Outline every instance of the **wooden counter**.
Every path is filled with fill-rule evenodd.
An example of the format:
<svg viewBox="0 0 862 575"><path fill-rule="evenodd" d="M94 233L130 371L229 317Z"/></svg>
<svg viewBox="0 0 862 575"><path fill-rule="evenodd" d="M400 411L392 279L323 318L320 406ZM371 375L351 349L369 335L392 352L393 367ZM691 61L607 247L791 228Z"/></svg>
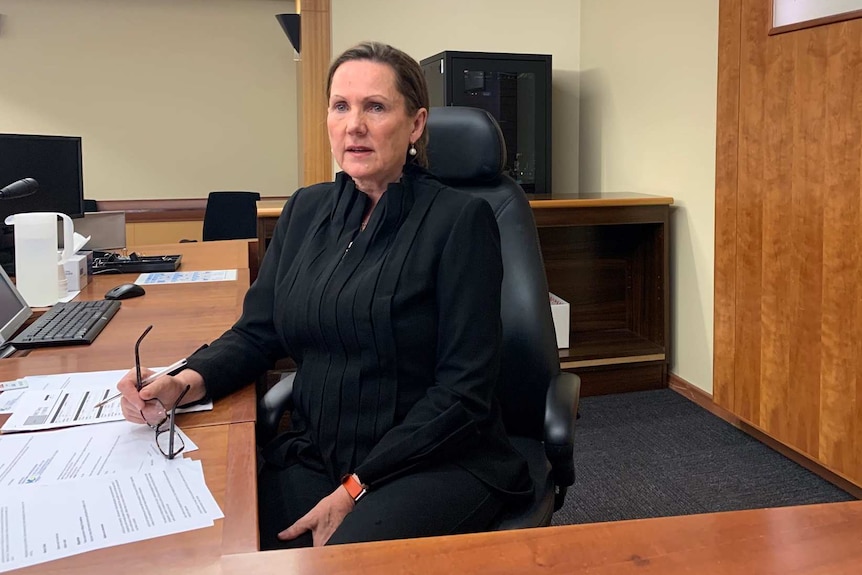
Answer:
<svg viewBox="0 0 862 575"><path fill-rule="evenodd" d="M742 575L857 575L862 564L862 502L839 503L533 529L349 545L229 556L222 558L222 575L273 575L287 573L294 575L325 575L353 573L372 573L376 575L458 573L477 575L530 575L537 574L594 575Z"/></svg>

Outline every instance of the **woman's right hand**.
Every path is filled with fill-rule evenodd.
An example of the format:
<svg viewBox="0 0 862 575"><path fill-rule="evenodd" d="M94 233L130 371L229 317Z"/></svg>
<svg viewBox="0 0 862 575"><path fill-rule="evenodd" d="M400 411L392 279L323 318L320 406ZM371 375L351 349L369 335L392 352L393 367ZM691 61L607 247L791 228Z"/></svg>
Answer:
<svg viewBox="0 0 862 575"><path fill-rule="evenodd" d="M138 392L136 388L136 369L130 369L117 384L118 391L122 392L121 405L122 412L126 420L137 423L146 423L141 413L147 400L157 398L168 409L172 407L188 385L189 390L183 398L183 403L190 403L202 399L206 394L203 377L194 370L186 369L175 376L162 376L144 387ZM145 378L153 373L153 370L142 368L141 377Z"/></svg>

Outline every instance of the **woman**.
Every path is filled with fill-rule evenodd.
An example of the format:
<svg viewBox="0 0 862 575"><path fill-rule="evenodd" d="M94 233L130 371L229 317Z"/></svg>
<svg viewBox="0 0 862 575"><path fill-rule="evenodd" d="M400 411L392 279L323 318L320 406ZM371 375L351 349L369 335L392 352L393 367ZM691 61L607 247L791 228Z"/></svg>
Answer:
<svg viewBox="0 0 862 575"><path fill-rule="evenodd" d="M260 375L281 357L290 356L297 362L291 429L264 448L265 464L259 478L261 548L355 542L469 532L487 528L507 504L532 492L526 464L506 439L495 394L500 348L500 285L502 273L498 228L488 203L447 187L424 170L428 95L423 74L417 62L397 49L378 43L363 43L345 52L331 66L328 79L328 132L333 155L342 169L335 181L301 189L292 196L280 218L256 280L246 296L242 318L218 340L189 358L187 370L135 392L132 374L120 381L125 417L140 422L143 401L156 396L168 406L188 387L184 401L223 397Z"/></svg>

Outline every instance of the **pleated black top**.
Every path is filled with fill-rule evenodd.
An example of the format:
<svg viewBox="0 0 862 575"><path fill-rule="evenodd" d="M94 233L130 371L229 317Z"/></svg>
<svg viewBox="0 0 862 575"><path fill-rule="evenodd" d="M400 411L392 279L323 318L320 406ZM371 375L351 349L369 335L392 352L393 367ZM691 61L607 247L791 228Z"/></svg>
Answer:
<svg viewBox="0 0 862 575"><path fill-rule="evenodd" d="M327 471L336 482L344 473L356 472L371 488L419 466L443 462L458 463L498 492L521 496L532 490L526 464L511 446L504 432L495 390L499 369L501 260L498 227L488 203L445 186L419 167L406 167L401 183L391 184L372 213L366 229L359 230L368 199L343 172L335 181L298 190L289 200L279 220L257 278L245 298L243 314L235 326L207 348L189 358L189 367L203 374L210 396L220 398L255 379L281 357L291 356L299 366L294 388L293 429L276 439L266 450L268 461L282 466L300 462Z"/></svg>

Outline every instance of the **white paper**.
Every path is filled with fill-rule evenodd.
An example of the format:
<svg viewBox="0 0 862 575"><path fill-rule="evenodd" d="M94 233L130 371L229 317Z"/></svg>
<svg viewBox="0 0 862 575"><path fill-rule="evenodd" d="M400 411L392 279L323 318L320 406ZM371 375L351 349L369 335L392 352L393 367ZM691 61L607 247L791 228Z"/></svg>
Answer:
<svg viewBox="0 0 862 575"><path fill-rule="evenodd" d="M97 403L116 394L116 384L128 370L109 370L111 371L87 372L26 377L29 386L14 403L11 416L1 428L3 432L33 431L88 424L123 420L120 399L114 400L100 407L94 407ZM212 402L205 404L177 410L178 413L212 410Z"/></svg>
<svg viewBox="0 0 862 575"><path fill-rule="evenodd" d="M0 391L24 389L28 388L28 382L24 379L18 379L12 381L0 382Z"/></svg>
<svg viewBox="0 0 862 575"><path fill-rule="evenodd" d="M235 281L237 278L237 269L230 270L219 270L176 272L156 272L140 274L134 283L140 285L168 284L185 283L212 282L225 281Z"/></svg>
<svg viewBox="0 0 862 575"><path fill-rule="evenodd" d="M9 487L0 490L0 570L5 571L73 555L87 551L210 526L223 515L205 484L201 464L196 461L181 459L174 465L155 468L139 473L129 473L50 484Z"/></svg>
<svg viewBox="0 0 862 575"><path fill-rule="evenodd" d="M0 489L20 485L41 485L76 479L114 474L124 472L142 472L154 467L172 464L179 459L168 460L159 450L155 442L154 430L145 425L122 421L96 426L79 427L36 433L4 435L0 437ZM177 427L176 431L182 436L185 453L197 450L197 446Z"/></svg>
<svg viewBox="0 0 862 575"><path fill-rule="evenodd" d="M13 413L1 428L3 432L44 430L77 425L123 420L120 401L114 401L100 407L94 407L99 402L115 393L115 387L87 388L79 388L71 386L61 389L27 390L15 405Z"/></svg>
<svg viewBox="0 0 862 575"><path fill-rule="evenodd" d="M5 391L0 395L0 414L8 414L14 412L15 407L28 390L40 390L47 389L51 387L61 387L67 380L61 376L54 379L49 376L29 376L19 380L25 383L25 388L13 390Z"/></svg>
<svg viewBox="0 0 862 575"><path fill-rule="evenodd" d="M23 396L24 391L28 386L28 382L24 379L18 379L12 381L0 382L0 407L0 414L7 414L12 413L14 406L19 398Z"/></svg>
<svg viewBox="0 0 862 575"><path fill-rule="evenodd" d="M0 394L0 414L8 414L13 413L14 407L18 401L24 394L26 390L8 390Z"/></svg>
<svg viewBox="0 0 862 575"><path fill-rule="evenodd" d="M77 232L73 232L73 253L77 253L91 240L91 236L84 237Z"/></svg>

